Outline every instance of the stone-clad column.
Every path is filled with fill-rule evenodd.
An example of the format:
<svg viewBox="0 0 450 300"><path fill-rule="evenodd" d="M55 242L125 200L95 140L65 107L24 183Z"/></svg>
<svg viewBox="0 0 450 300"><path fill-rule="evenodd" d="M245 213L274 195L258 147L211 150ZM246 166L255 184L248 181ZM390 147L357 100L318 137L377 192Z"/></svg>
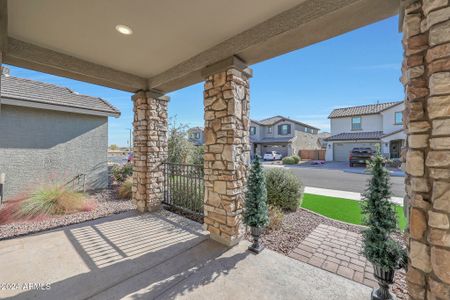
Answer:
<svg viewBox="0 0 450 300"><path fill-rule="evenodd" d="M231 58L228 66L221 61L219 70L213 67L210 69L215 69L215 73L206 77L204 96L205 140L205 161L204 165L205 177L205 209L204 226L210 233L211 238L224 244L230 246L237 244L243 234L241 222L244 202L246 181L249 162L250 147L249 142L249 79L251 71L235 58Z"/></svg>
<svg viewBox="0 0 450 300"><path fill-rule="evenodd" d="M163 183L164 179L162 162L167 159L167 134L168 118L167 109L169 97L150 91L140 91L133 96L134 109L133 134L134 143L133 146L133 194L132 198L140 212L151 211L159 209L163 196Z"/></svg>
<svg viewBox="0 0 450 300"><path fill-rule="evenodd" d="M408 288L411 299L450 299L450 227L449 223L450 211L450 6L448 0L419 0L415 1L404 1L403 43L405 51L402 81L405 85L406 97L405 125L408 133L408 148L405 155L406 161L406 187L410 218L409 235L409 253L410 265L407 276Z"/></svg>

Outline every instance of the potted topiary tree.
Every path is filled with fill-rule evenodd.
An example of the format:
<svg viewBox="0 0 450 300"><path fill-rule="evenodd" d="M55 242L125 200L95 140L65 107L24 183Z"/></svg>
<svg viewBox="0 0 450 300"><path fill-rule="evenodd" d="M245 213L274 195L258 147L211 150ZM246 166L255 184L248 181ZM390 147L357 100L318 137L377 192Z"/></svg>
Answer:
<svg viewBox="0 0 450 300"><path fill-rule="evenodd" d="M267 194L264 174L261 166L260 159L257 155L252 163L248 180L245 202L244 223L251 227L251 234L253 238L253 244L249 246L249 250L256 253L260 253L264 248L264 247L259 240L262 233L269 220L267 202Z"/></svg>
<svg viewBox="0 0 450 300"><path fill-rule="evenodd" d="M395 269L407 268L407 255L405 249L396 241L391 237L391 233L397 229L397 221L395 207L389 200L391 196L390 183L390 177L388 171L384 166L385 160L378 148L376 153L369 162L368 167L372 175L367 188L363 195L363 200L362 209L365 216L364 221L368 228L363 231L363 254L372 264L374 268L374 275L379 284L379 288L372 291L371 300L377 300L394 299L389 290L389 285L393 283Z"/></svg>

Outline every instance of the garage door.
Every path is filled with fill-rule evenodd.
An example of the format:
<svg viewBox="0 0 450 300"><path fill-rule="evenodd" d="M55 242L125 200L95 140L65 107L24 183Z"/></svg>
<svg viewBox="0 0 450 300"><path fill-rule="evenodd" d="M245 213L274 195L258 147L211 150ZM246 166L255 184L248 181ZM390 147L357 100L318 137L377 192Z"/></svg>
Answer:
<svg viewBox="0 0 450 300"><path fill-rule="evenodd" d="M356 147L369 147L375 150L375 145L378 143L335 143L337 142L333 143L333 147L334 161L348 161L351 150Z"/></svg>
<svg viewBox="0 0 450 300"><path fill-rule="evenodd" d="M264 145L262 148L263 153L261 154L264 155L264 153L272 151L276 151L281 153L282 157L284 157L288 155L288 150L287 145Z"/></svg>

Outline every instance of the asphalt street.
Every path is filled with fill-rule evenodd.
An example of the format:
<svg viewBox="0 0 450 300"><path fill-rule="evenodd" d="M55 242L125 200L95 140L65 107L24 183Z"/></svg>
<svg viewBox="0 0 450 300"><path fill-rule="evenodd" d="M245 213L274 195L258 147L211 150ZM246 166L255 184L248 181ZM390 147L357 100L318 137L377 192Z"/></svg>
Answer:
<svg viewBox="0 0 450 300"><path fill-rule="evenodd" d="M301 179L305 186L339 190L359 193L365 190L370 175L350 173L337 169L328 169L323 167L311 166L305 167L290 167L289 169ZM404 177L391 177L391 185L393 196L402 197L405 195L404 184Z"/></svg>

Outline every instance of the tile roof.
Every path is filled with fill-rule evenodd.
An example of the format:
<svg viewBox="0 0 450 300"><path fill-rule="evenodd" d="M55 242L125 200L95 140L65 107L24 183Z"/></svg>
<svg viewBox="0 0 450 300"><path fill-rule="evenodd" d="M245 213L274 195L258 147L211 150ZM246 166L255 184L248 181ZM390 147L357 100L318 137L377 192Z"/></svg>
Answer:
<svg viewBox="0 0 450 300"><path fill-rule="evenodd" d="M279 138L265 138L257 140L250 138L251 142L256 143L266 144L269 143L286 143L290 142L295 138L293 137L283 137Z"/></svg>
<svg viewBox="0 0 450 300"><path fill-rule="evenodd" d="M301 125L307 127L320 130L317 128L308 124L298 121L278 115L279 116L276 116L272 117L257 121L252 119L251 121L257 124L261 125L265 125L265 126L269 125L273 125L283 120L285 120L293 122Z"/></svg>
<svg viewBox="0 0 450 300"><path fill-rule="evenodd" d="M117 117L120 116L120 111L106 101L100 98L85 95L81 95L67 88L32 80L19 78L7 75L9 76L1 76L1 97L6 98L45 104L83 109L106 113Z"/></svg>
<svg viewBox="0 0 450 300"><path fill-rule="evenodd" d="M348 107L335 109L331 112L328 118L335 118L353 116L363 115L374 114L380 113L382 111L399 104L403 102L404 101L397 101L395 102L391 102L374 104L359 106Z"/></svg>
<svg viewBox="0 0 450 300"><path fill-rule="evenodd" d="M379 139L384 136L382 131L374 131L372 132L348 132L337 134L325 139L327 141L335 141L354 140L375 140Z"/></svg>

